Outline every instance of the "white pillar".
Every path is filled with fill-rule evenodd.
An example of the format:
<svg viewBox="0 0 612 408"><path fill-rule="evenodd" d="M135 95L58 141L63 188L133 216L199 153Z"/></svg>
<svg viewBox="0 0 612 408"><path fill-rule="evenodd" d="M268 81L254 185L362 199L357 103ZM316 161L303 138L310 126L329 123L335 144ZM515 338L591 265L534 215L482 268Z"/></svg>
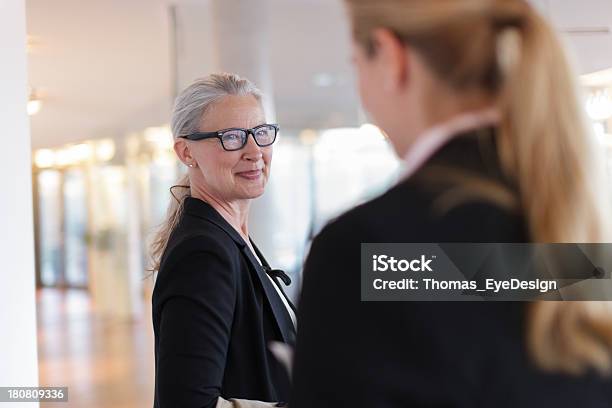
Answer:
<svg viewBox="0 0 612 408"><path fill-rule="evenodd" d="M213 72L220 70L218 62L217 51L218 46L213 27L214 23L214 18L211 0L201 0L197 2L184 2L176 4L170 7L172 34L172 52L175 94L177 94L193 82L196 78L201 78Z"/></svg>
<svg viewBox="0 0 612 408"><path fill-rule="evenodd" d="M254 82L264 94L264 106L268 121L275 121L276 115L273 100L273 82L271 74L270 45L270 26L273 22L268 9L267 2L259 0L201 0L197 2L177 4L171 7L170 12L173 22L173 54L176 91L179 92L191 83L194 79L205 76L213 72L224 71L234 73L245 77Z"/></svg>
<svg viewBox="0 0 612 408"><path fill-rule="evenodd" d="M267 2L259 0L243 0L239 1L213 0L213 9L215 37L217 42L218 64L222 70L238 74L252 80L264 94L264 107L268 121L276 121L276 114L273 99L273 82L271 72L272 64L270 50L270 28L273 23Z"/></svg>
<svg viewBox="0 0 612 408"><path fill-rule="evenodd" d="M237 1L213 0L212 4L214 25L214 37L217 42L217 62L222 70L238 74L251 80L261 90L264 95L263 103L268 123L276 123L276 115L273 97L274 86L271 73L272 63L270 49L270 28L273 23L267 3L259 0L245 0ZM274 165L272 165L272 175L265 194L253 201L249 218L249 232L273 267L279 267L279 260L277 254L278 245L274 237L279 236L279 225L276 221L278 214L276 207L279 203L275 200Z"/></svg>
<svg viewBox="0 0 612 408"><path fill-rule="evenodd" d="M27 91L25 0L0 0L0 77L0 119L3 147L0 151L0 185L2 189L2 198L0 202L0 258L2 262L0 269L0 345L0 386L38 386L35 292L31 166L31 148L28 118L26 113ZM38 407L37 403L19 403L24 407Z"/></svg>

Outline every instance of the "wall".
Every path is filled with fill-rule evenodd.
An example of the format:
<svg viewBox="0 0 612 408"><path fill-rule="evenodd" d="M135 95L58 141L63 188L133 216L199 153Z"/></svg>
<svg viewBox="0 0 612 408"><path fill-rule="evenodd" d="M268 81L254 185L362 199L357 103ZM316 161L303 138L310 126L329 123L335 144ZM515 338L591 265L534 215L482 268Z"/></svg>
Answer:
<svg viewBox="0 0 612 408"><path fill-rule="evenodd" d="M31 184L30 135L26 111L27 91L25 10L24 0L0 0L0 49L2 53L0 68L0 117L3 144L0 150L0 183L3 193L0 203L0 257L2 264L0 272L0 386L34 386L38 384L37 356L36 343L34 259ZM39 404L20 403L20 407L35 407Z"/></svg>

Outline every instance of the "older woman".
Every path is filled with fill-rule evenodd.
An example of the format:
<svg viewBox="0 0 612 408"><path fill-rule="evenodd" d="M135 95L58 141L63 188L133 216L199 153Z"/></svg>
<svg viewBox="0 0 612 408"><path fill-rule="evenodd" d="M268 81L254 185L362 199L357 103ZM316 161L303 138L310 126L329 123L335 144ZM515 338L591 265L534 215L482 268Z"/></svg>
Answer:
<svg viewBox="0 0 612 408"><path fill-rule="evenodd" d="M188 173L179 183L182 192L171 205L168 216L152 246L152 253L158 275L153 295L153 316L156 364L155 407L197 407L272 406L289 398L289 379L285 370L268 349L269 342L276 341L292 344L295 336L295 318L293 306L282 290L279 277L288 285L288 278L281 271L273 271L248 235L248 219L251 200L263 194L269 175L278 126L266 123L260 92L247 80L231 74L218 74L196 81L181 93L176 101L172 121L175 151L179 159L188 166ZM274 401L269 405L258 401Z"/></svg>

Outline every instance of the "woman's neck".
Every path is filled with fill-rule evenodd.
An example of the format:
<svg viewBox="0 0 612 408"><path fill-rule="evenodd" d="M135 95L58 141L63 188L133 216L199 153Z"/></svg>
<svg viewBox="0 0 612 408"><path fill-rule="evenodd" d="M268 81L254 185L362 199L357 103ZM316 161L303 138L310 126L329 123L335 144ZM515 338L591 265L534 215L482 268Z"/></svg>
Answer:
<svg viewBox="0 0 612 408"><path fill-rule="evenodd" d="M396 116L387 123L389 136L397 153L400 157L405 156L420 136L437 127L442 126L463 115L489 110L496 107L497 102L494 96L487 92L479 90L463 91L457 91L431 74L425 72L420 80L416 83L411 91L406 91L395 106Z"/></svg>
<svg viewBox="0 0 612 408"><path fill-rule="evenodd" d="M424 130L449 122L458 117L477 112L487 111L498 108L496 102L489 94L481 91L461 92L450 90L445 86L440 85L423 98L422 124Z"/></svg>
<svg viewBox="0 0 612 408"><path fill-rule="evenodd" d="M440 124L431 127L418 135L408 148L406 153L402 157L404 164L404 170L401 179L409 177L421 166L440 148L450 139L462 133L497 124L500 119L500 114L496 108L487 108L478 111L466 112L457 115Z"/></svg>
<svg viewBox="0 0 612 408"><path fill-rule="evenodd" d="M206 202L210 205L236 230L247 243L249 243L248 224L248 218L250 207L250 200L246 199L234 200L230 201L217 198L213 195L203 190L192 187L192 196Z"/></svg>

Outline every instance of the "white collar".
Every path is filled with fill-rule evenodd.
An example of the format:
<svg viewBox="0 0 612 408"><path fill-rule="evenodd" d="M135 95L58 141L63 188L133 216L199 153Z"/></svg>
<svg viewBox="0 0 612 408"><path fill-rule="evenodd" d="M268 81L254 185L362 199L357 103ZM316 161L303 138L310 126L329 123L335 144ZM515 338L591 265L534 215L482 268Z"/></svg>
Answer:
<svg viewBox="0 0 612 408"><path fill-rule="evenodd" d="M433 126L422 133L417 137L403 159L404 169L399 179L400 181L404 180L412 175L440 148L449 140L453 137L471 130L473 130L498 123L500 119L500 115L497 109L491 107L490 109L462 114L454 117L444 123Z"/></svg>

